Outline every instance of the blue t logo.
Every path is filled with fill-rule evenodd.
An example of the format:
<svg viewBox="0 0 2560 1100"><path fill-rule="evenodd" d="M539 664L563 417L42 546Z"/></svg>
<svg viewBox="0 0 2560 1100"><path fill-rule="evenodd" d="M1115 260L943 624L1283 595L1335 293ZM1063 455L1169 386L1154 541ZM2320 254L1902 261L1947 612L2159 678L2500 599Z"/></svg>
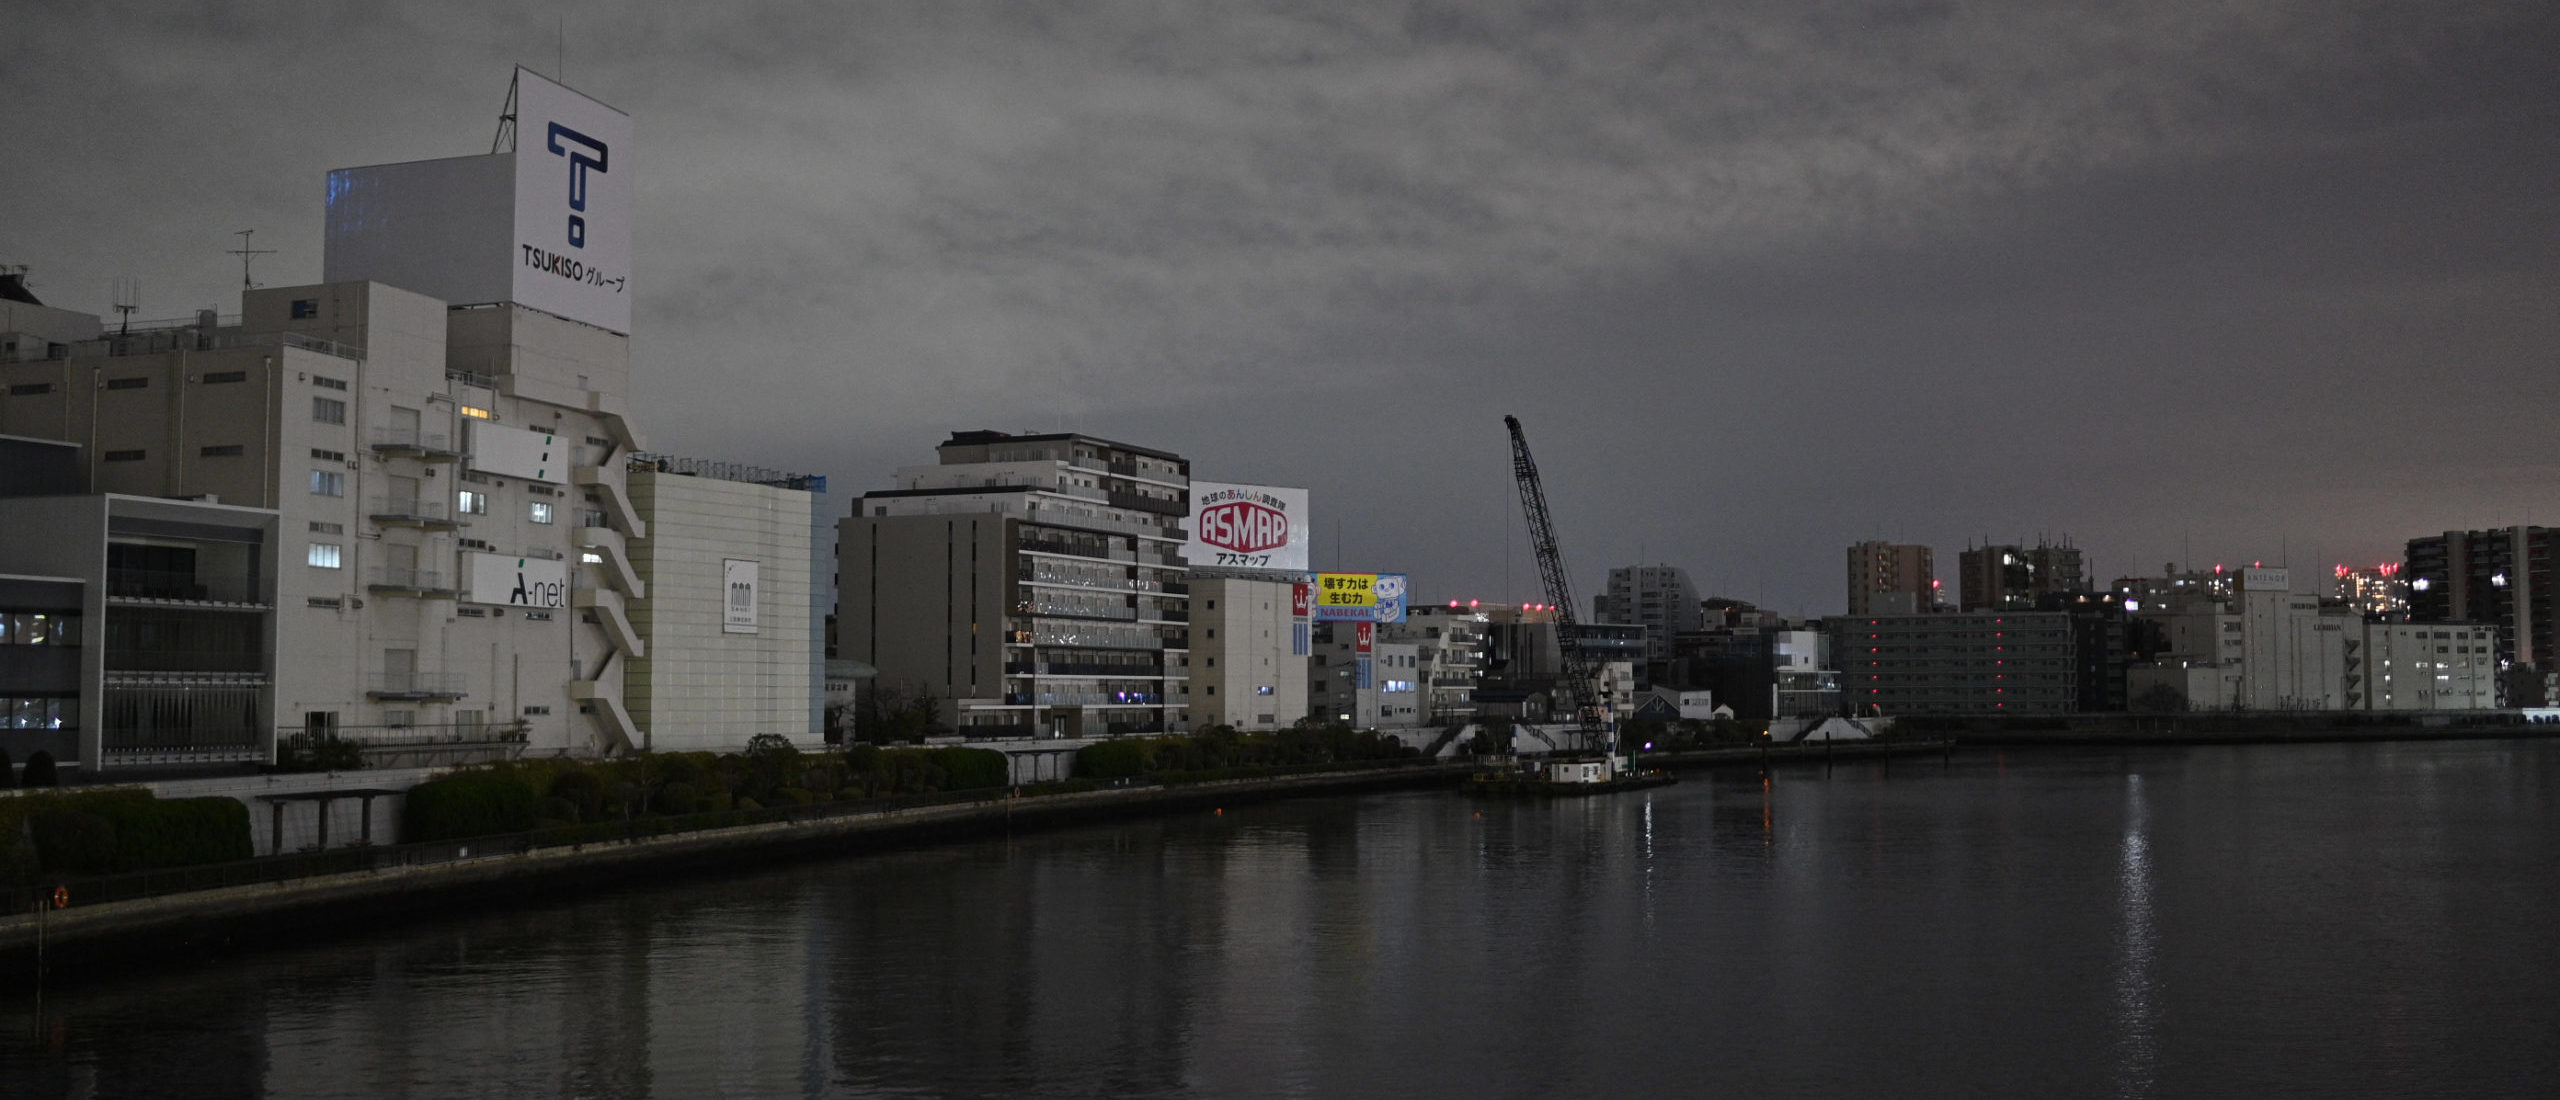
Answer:
<svg viewBox="0 0 2560 1100"><path fill-rule="evenodd" d="M568 156L570 164L569 204L572 210L582 212L586 209L587 172L591 169L599 174L608 171L608 153L606 145L555 122L548 125L547 146L549 153ZM585 224L583 217L573 213L568 220L568 243L574 247L584 248ZM591 157L586 151L565 149L561 143L563 136L593 152Z"/></svg>

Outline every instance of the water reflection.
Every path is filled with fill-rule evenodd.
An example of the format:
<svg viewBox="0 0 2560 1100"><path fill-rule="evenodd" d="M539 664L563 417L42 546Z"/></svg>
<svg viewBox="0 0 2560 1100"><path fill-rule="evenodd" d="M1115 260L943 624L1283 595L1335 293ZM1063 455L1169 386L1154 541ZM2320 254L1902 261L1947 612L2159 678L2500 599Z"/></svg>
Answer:
<svg viewBox="0 0 2560 1100"><path fill-rule="evenodd" d="M1485 805L1435 793L1276 804L729 876L646 883L572 904L486 915L56 992L39 1021L18 996L0 1003L0 1096L564 1096L1887 1095L2512 1094L2560 1068L2559 999L2560 750L2510 745L2398 751L2301 747L1967 757L1893 777L1857 766L1707 774L1637 797Z"/></svg>
<svg viewBox="0 0 2560 1100"><path fill-rule="evenodd" d="M2151 1096L2156 1045L2153 1036L2156 933L2154 928L2152 869L2147 831L2148 811L2140 772L2125 776L2125 819L2117 873L2121 912L2116 969L2113 985L2118 1032L2115 1044L2116 1095L2123 1097Z"/></svg>

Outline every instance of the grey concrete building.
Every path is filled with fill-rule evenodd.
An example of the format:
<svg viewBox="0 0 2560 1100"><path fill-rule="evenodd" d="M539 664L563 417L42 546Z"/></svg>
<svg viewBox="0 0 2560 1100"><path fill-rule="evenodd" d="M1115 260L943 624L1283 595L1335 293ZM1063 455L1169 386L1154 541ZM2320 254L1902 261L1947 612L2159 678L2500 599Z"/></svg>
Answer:
<svg viewBox="0 0 2560 1100"><path fill-rule="evenodd" d="M2073 627L2069 615L2058 612L1989 612L1924 615L1837 616L1825 620L1845 704L1857 715L1996 714L2065 714L2077 709Z"/></svg>
<svg viewBox="0 0 2560 1100"><path fill-rule="evenodd" d="M877 667L874 689L932 696L944 721L973 739L1035 736L1065 738L1187 730L1191 642L1189 590L1180 552L1188 506L1189 462L1178 455L1082 435L957 432L937 448L939 464L898 469L895 488L865 494L838 527L837 630L839 655Z"/></svg>

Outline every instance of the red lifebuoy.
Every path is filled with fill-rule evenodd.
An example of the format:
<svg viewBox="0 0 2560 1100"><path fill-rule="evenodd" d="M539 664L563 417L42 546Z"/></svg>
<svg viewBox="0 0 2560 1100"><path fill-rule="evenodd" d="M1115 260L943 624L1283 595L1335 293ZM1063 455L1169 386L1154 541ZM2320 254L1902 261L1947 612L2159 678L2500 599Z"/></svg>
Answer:
<svg viewBox="0 0 2560 1100"><path fill-rule="evenodd" d="M70 896L66 886L58 886L52 895L52 904L54 909L63 909L68 907Z"/></svg>

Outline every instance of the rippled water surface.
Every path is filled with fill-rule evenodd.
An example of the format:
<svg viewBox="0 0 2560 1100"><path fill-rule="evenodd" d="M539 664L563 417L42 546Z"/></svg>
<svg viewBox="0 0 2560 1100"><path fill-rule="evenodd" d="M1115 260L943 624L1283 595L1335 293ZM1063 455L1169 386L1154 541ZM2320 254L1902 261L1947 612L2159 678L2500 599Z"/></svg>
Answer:
<svg viewBox="0 0 2560 1100"><path fill-rule="evenodd" d="M1499 803L1420 793L1268 804L718 877L652 881L588 900L436 922L51 991L39 1021L21 976L0 984L0 1096L1308 1096L1823 1095L2258 1096L2549 1095L2560 1060L2560 743L2481 743L2047 751L1693 774L1678 786L1600 800Z"/></svg>

